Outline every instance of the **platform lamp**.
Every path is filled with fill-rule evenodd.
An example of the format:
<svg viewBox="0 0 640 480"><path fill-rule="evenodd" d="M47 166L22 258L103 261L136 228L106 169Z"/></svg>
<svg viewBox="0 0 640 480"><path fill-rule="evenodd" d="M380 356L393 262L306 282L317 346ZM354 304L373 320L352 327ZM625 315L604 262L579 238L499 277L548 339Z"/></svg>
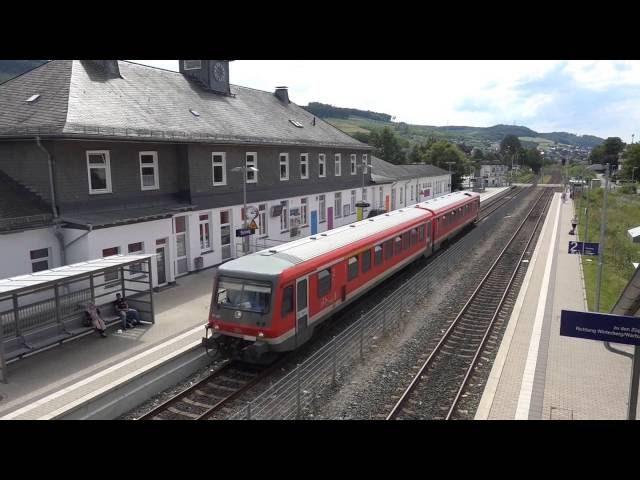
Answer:
<svg viewBox="0 0 640 480"><path fill-rule="evenodd" d="M248 224L247 219L248 218L247 211L246 188L247 181L247 177L246 173L247 169L257 173L260 170L255 167L247 167L246 162L241 166L231 169L231 171L243 171L243 203L244 207L243 214L243 228L246 229ZM247 253L249 249L249 236L243 236L243 253Z"/></svg>

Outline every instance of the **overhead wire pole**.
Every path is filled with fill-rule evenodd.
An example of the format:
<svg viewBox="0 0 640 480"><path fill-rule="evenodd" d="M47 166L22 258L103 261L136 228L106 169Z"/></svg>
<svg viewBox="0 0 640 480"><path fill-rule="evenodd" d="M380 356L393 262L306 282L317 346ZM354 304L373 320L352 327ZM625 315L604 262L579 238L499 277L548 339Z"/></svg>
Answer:
<svg viewBox="0 0 640 480"><path fill-rule="evenodd" d="M603 194L603 200L601 220L599 253L599 261L597 277L596 296L596 302L595 311L600 312L601 283L604 259L604 248L606 228L607 202L607 186L609 182L609 170L610 164L607 162L605 174L606 183Z"/></svg>
<svg viewBox="0 0 640 480"><path fill-rule="evenodd" d="M450 188L449 192L452 192L453 190L451 167L451 165L457 163L455 162L444 162L447 163L449 166L449 188Z"/></svg>

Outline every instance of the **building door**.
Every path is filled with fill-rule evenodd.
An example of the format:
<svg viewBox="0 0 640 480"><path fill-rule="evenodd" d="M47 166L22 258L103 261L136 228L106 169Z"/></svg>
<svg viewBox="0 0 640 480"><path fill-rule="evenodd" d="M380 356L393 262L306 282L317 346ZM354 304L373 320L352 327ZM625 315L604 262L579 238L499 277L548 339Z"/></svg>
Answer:
<svg viewBox="0 0 640 480"><path fill-rule="evenodd" d="M296 343L299 339L304 342L308 321L308 283L307 278L302 278L296 280Z"/></svg>
<svg viewBox="0 0 640 480"><path fill-rule="evenodd" d="M231 210L225 210L220 212L220 226L221 254L222 260L226 260L232 258L231 240L232 242L231 231Z"/></svg>
<svg viewBox="0 0 640 480"><path fill-rule="evenodd" d="M176 251L175 268L176 276L183 275L188 273L188 267L187 244L188 246L186 229L187 221L187 216L180 216L178 217L174 217L174 227L176 247Z"/></svg>
<svg viewBox="0 0 640 480"><path fill-rule="evenodd" d="M314 210L312 211L311 212L311 235L315 235L318 231L317 213L318 212Z"/></svg>
<svg viewBox="0 0 640 480"><path fill-rule="evenodd" d="M161 239L156 241L156 254L157 276L157 286L161 286L167 283L166 267L167 263L167 239Z"/></svg>
<svg viewBox="0 0 640 480"><path fill-rule="evenodd" d="M334 229L333 228L333 208L335 207L328 207L327 210L327 214L328 230Z"/></svg>

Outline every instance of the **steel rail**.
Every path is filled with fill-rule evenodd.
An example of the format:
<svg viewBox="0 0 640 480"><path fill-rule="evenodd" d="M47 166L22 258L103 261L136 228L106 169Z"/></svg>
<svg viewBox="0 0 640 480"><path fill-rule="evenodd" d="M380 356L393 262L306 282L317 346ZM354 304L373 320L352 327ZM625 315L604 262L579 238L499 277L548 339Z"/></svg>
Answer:
<svg viewBox="0 0 640 480"><path fill-rule="evenodd" d="M523 259L535 237L540 223L544 217L540 214L531 234L516 264L513 272L506 286L499 303L493 315L477 350L463 379L445 419L449 420L453 414L462 393L481 353L498 316L510 291L512 285L520 269ZM543 207L542 212L546 211L548 206L553 198L553 194L546 200L546 204Z"/></svg>
<svg viewBox="0 0 640 480"><path fill-rule="evenodd" d="M508 242L489 269L459 313L449 326L420 369L385 419L390 420L397 415L404 404L419 382L422 375L431 364L433 360L440 351L441 347L445 344L454 328L467 310L506 252L518 235L539 203L546 192L543 191L516 230Z"/></svg>

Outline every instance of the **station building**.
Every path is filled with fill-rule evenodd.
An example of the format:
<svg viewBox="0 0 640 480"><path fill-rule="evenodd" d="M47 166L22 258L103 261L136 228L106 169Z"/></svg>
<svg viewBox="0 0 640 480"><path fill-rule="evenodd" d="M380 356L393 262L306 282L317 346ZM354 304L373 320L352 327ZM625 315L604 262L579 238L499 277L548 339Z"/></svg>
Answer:
<svg viewBox="0 0 640 480"><path fill-rule="evenodd" d="M0 279L116 254L156 253L152 268L153 285L159 287L175 281L176 277L219 264L243 253L235 231L244 225L244 195L246 187L248 222L255 222L255 233L250 240L251 249L264 248L356 221L356 203L363 200L373 206L390 210L448 193L451 181L446 171L427 165L392 165L372 156L371 148L289 101L287 87L277 87L273 93L229 84L229 62L209 60L181 60L179 73L118 60L54 60L0 85L0 249L3 259L0 266Z"/></svg>

